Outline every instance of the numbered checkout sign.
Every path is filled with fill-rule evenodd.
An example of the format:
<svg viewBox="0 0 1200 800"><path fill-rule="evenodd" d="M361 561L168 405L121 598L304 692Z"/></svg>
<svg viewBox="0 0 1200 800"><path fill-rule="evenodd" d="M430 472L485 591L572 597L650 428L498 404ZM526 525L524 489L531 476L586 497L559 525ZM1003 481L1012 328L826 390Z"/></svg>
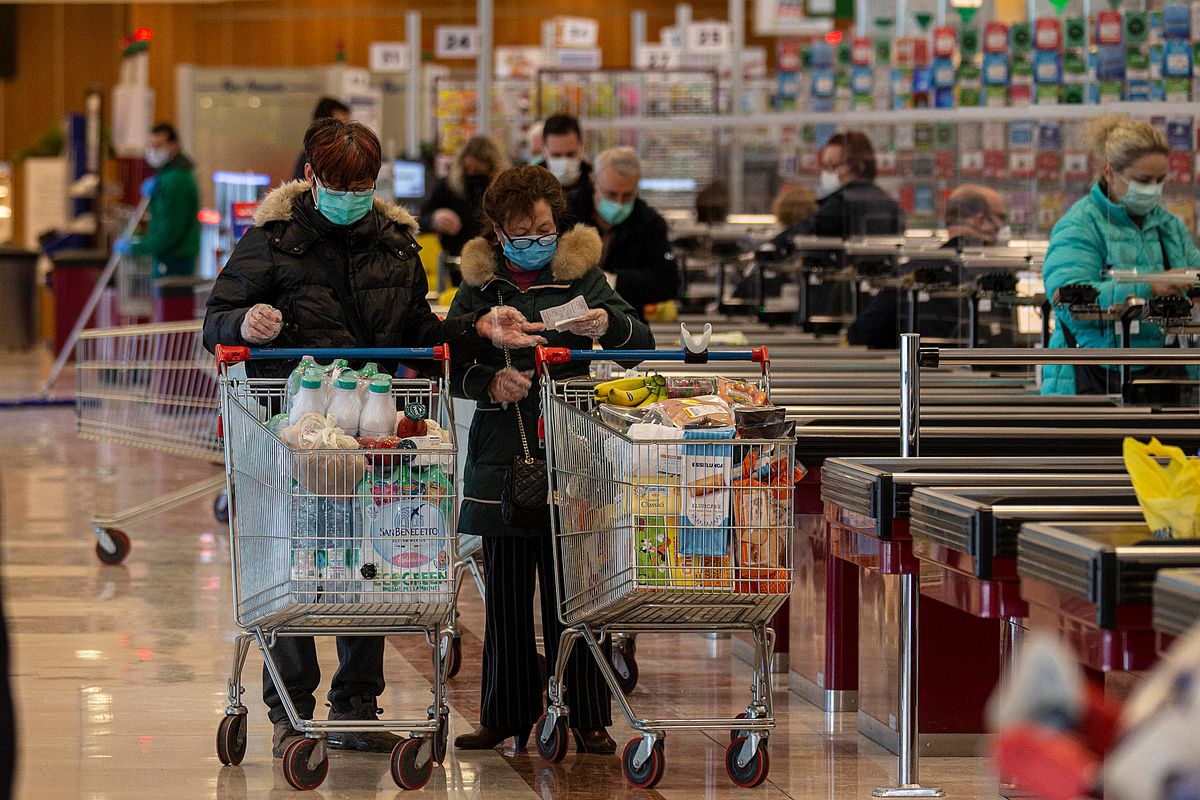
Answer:
<svg viewBox="0 0 1200 800"><path fill-rule="evenodd" d="M731 46L731 35L729 23L714 21L692 23L687 30L687 48L690 53L722 53L728 51Z"/></svg>
<svg viewBox="0 0 1200 800"><path fill-rule="evenodd" d="M436 57L444 59L473 59L479 55L480 39L478 28L474 26L436 26Z"/></svg>

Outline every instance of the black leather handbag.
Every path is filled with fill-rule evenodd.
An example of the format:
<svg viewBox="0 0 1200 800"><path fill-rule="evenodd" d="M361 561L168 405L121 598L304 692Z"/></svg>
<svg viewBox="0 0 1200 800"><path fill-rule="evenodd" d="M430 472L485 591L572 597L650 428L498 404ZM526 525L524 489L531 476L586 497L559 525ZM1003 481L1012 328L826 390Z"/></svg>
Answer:
<svg viewBox="0 0 1200 800"><path fill-rule="evenodd" d="M549 514L547 469L545 460L533 458L529 446L520 401L514 404L523 453L515 456L510 470L502 488L501 499L501 514L504 524L517 527L533 528L545 525ZM504 354L507 367L512 367L509 351L505 349Z"/></svg>

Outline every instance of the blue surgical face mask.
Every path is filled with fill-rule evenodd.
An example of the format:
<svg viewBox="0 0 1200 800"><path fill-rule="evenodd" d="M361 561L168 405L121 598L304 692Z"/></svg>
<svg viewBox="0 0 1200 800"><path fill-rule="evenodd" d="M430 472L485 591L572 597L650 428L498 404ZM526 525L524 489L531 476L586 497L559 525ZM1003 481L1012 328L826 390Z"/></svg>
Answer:
<svg viewBox="0 0 1200 800"><path fill-rule="evenodd" d="M624 204L620 204L606 198L602 198L597 209L601 218L611 225L619 225L627 219L632 212L634 205L633 201Z"/></svg>
<svg viewBox="0 0 1200 800"><path fill-rule="evenodd" d="M515 237L515 240L503 235L503 252L508 261L520 269L526 271L538 271L544 268L553 258L557 250L558 239L556 234L550 234L538 237Z"/></svg>
<svg viewBox="0 0 1200 800"><path fill-rule="evenodd" d="M1121 202L1127 211L1134 216L1142 217L1150 213L1160 202L1163 194L1164 184L1149 184L1130 180L1128 184L1128 189Z"/></svg>
<svg viewBox="0 0 1200 800"><path fill-rule="evenodd" d="M361 191L348 191L330 190L314 178L315 198L316 209L334 225L347 226L359 221L371 210L373 203L374 189Z"/></svg>

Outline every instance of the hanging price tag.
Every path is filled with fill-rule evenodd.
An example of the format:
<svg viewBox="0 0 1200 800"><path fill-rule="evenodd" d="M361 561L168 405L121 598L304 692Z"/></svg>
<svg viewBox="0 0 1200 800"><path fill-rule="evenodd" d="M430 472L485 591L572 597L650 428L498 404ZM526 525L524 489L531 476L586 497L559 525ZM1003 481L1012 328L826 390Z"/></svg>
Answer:
<svg viewBox="0 0 1200 800"><path fill-rule="evenodd" d="M687 48L690 53L721 53L729 50L731 45L730 26L726 22L706 21L708 22L692 23L687 30Z"/></svg>
<svg viewBox="0 0 1200 800"><path fill-rule="evenodd" d="M480 40L478 28L474 26L437 26L435 35L436 39L435 54L437 58L452 59L472 59L478 57Z"/></svg>
<svg viewBox="0 0 1200 800"><path fill-rule="evenodd" d="M403 72L408 70L409 62L409 54L408 45L403 42L372 42L369 48L369 57L370 71L378 73Z"/></svg>

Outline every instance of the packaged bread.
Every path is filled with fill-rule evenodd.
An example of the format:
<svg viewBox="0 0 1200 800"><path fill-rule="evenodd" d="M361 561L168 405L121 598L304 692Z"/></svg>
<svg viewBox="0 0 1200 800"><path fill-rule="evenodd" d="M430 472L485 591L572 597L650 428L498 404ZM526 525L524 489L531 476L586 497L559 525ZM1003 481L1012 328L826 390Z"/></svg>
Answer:
<svg viewBox="0 0 1200 800"><path fill-rule="evenodd" d="M669 399L657 404L657 410L663 422L682 429L696 428L728 427L734 424L733 414L728 402L715 395L707 395L693 398L681 398Z"/></svg>

